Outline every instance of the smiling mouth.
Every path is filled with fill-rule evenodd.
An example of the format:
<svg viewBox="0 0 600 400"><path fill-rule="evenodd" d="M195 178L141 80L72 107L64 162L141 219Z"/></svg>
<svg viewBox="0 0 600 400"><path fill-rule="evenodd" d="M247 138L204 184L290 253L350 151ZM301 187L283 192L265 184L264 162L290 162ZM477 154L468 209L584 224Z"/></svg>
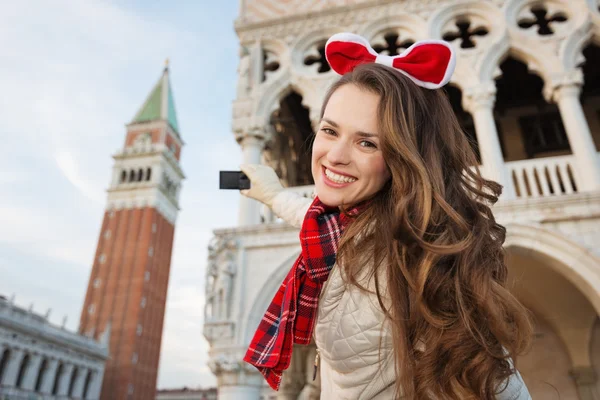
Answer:
<svg viewBox="0 0 600 400"><path fill-rule="evenodd" d="M340 184L351 183L355 182L357 179L355 178L343 175L337 174L331 171L327 168L323 166L326 177L333 182L336 183Z"/></svg>

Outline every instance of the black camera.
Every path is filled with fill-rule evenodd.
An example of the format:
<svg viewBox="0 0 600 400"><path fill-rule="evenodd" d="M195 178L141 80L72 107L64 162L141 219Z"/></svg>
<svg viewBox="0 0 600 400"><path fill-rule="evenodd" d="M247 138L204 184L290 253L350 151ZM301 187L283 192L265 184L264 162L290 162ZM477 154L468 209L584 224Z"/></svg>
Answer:
<svg viewBox="0 0 600 400"><path fill-rule="evenodd" d="M219 186L220 189L235 189L239 190L250 189L251 186L249 178L241 171L220 171L220 175Z"/></svg>

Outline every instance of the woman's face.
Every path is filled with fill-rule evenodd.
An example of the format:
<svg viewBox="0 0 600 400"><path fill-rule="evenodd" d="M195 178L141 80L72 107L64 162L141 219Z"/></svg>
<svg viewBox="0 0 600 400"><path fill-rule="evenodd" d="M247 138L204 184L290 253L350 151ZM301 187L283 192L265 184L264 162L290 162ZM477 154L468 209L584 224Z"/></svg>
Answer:
<svg viewBox="0 0 600 400"><path fill-rule="evenodd" d="M313 145L312 156L312 174L315 182L317 195L322 202L330 206L351 206L370 198L378 192L390 178L390 174L380 149L381 139L378 132L377 112L380 96L351 84L346 84L337 89L330 98L326 107Z"/></svg>

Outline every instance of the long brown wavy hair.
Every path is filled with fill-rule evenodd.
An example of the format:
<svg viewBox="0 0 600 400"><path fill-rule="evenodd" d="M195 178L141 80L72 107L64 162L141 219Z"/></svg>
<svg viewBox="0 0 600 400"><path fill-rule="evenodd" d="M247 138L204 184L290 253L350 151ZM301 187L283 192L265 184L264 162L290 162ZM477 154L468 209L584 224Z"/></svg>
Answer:
<svg viewBox="0 0 600 400"><path fill-rule="evenodd" d="M461 129L444 91L423 89L392 68L375 64L366 64L343 76L330 89L323 103L323 112L331 95L343 85L352 84L381 96L377 114L381 148L392 178L371 200L370 206L344 231L337 257L342 274L347 282L367 290L361 283L365 264L355 262L367 254L375 268L368 273L374 278L377 297L384 312L391 322L397 377L396 394L409 399L494 399L496 394L504 389L508 377L516 371L512 361L529 347L533 328L529 313L507 289L507 269L503 247L506 230L495 219L490 207L498 200L503 186L481 177L476 156L467 137Z"/></svg>

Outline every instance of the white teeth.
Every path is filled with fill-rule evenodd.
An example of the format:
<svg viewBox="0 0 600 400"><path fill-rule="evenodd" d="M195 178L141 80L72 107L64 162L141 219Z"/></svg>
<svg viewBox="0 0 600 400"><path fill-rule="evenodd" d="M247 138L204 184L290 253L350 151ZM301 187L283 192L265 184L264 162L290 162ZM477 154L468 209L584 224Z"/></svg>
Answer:
<svg viewBox="0 0 600 400"><path fill-rule="evenodd" d="M356 181L356 179L336 174L330 171L329 169L325 168L325 173L328 178L337 183L350 183Z"/></svg>

